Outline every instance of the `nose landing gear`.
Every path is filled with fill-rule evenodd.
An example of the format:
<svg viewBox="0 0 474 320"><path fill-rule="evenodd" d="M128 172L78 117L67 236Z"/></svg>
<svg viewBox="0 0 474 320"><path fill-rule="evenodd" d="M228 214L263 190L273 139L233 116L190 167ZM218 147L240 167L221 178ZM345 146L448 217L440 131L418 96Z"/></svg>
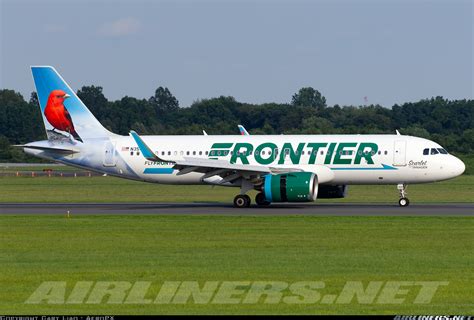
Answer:
<svg viewBox="0 0 474 320"><path fill-rule="evenodd" d="M397 186L397 190L398 188L400 194L399 205L401 207L405 207L409 205L409 199L405 196L407 195L406 191L407 185L403 184L398 184Z"/></svg>

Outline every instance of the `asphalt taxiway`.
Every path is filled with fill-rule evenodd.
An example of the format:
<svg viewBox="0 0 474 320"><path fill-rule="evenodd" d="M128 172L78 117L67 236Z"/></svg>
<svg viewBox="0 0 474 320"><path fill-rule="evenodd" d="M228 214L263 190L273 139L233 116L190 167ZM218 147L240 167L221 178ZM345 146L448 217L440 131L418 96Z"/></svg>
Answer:
<svg viewBox="0 0 474 320"><path fill-rule="evenodd" d="M94 214L111 214L128 215L139 214L162 215L292 215L371 216L474 216L474 203L412 204L407 207L400 207L396 204L361 204L357 203L335 204L322 203L306 204L273 204L267 207L260 207L254 206L242 209L234 208L232 204L214 203L73 203L69 204L43 203L2 203L0 207L0 215L5 214L15 215L28 214L67 214L68 210L71 215Z"/></svg>

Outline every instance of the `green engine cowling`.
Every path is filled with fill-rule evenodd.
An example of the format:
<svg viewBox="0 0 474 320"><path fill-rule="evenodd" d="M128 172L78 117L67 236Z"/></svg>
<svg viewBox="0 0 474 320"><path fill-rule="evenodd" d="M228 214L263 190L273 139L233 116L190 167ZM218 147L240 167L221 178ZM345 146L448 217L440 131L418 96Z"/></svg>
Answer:
<svg viewBox="0 0 474 320"><path fill-rule="evenodd" d="M265 196L265 200L269 202L308 202L316 200L318 191L318 186L317 177L314 173L308 172L294 172L291 173L271 175L271 174L265 176L263 191Z"/></svg>

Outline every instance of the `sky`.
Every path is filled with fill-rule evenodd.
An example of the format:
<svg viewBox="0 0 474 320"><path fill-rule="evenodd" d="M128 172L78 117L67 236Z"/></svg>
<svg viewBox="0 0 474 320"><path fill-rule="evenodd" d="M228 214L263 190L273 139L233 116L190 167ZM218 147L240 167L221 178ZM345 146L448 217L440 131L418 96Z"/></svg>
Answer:
<svg viewBox="0 0 474 320"><path fill-rule="evenodd" d="M474 6L472 0L413 0L367 0L304 1L300 0L220 1L80 1L74 0L52 1L0 0L0 87L20 91L27 100L34 88L29 65L53 65L75 91L85 85L100 85L109 101L128 96L148 99L159 86L168 87L184 108L197 100L225 95L235 97L238 101L252 103L276 102L281 103L290 102L292 95L302 87L310 86L320 91L330 104L350 105L379 104L386 106L438 96L454 99L474 99L474 93Z"/></svg>

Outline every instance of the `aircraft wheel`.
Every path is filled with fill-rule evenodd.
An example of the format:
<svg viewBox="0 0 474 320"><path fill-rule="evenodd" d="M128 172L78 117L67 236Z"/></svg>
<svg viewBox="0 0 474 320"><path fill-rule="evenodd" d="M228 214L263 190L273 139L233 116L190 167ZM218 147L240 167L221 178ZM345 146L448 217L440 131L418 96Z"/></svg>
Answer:
<svg viewBox="0 0 474 320"><path fill-rule="evenodd" d="M266 206L270 205L270 202L266 200L263 193L261 192L257 194L255 198L255 202L256 202L258 206Z"/></svg>
<svg viewBox="0 0 474 320"><path fill-rule="evenodd" d="M400 198L399 203L400 207L405 207L409 205L409 199L404 197L402 198Z"/></svg>
<svg viewBox="0 0 474 320"><path fill-rule="evenodd" d="M237 195L234 199L234 207L238 208L242 208L249 207L251 202L250 198L248 195L244 195L240 194L241 195Z"/></svg>

